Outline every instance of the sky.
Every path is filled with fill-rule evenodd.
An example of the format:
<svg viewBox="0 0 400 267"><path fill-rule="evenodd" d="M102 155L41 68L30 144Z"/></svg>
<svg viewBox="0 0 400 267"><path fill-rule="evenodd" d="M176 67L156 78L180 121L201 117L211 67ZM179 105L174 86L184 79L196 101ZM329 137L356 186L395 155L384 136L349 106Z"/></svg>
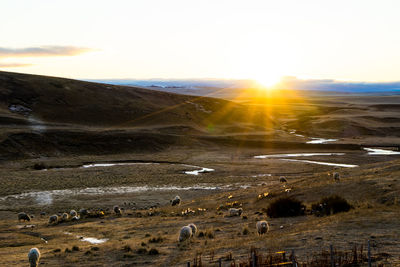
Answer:
<svg viewBox="0 0 400 267"><path fill-rule="evenodd" d="M291 76L303 79L327 79L376 82L400 80L400 15L400 1L339 0L331 1L312 0L248 1L221 0L183 1L150 0L112 1L93 0L78 1L30 0L2 0L0 22L0 70L83 79L131 78L136 79L163 78L206 78L255 79L267 85L275 83L283 76Z"/></svg>

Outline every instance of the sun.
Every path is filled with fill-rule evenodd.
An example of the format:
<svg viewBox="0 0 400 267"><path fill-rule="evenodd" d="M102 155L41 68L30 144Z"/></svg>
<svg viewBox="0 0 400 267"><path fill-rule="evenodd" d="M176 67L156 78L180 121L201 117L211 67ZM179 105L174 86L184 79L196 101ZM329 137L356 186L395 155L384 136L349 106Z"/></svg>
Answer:
<svg viewBox="0 0 400 267"><path fill-rule="evenodd" d="M268 90L272 90L276 88L276 86L280 81L282 76L276 75L277 76L270 75L266 75L264 76L258 77L254 79L259 86L264 89Z"/></svg>

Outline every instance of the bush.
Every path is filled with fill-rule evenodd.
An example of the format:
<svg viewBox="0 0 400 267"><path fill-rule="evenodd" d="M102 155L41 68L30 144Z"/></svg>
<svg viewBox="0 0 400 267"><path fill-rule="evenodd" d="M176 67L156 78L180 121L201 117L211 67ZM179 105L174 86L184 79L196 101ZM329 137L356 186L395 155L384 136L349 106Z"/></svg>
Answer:
<svg viewBox="0 0 400 267"><path fill-rule="evenodd" d="M159 253L159 251L155 248L151 248L148 252L149 255L158 255Z"/></svg>
<svg viewBox="0 0 400 267"><path fill-rule="evenodd" d="M43 163L35 163L33 167L34 170L41 170L46 169L46 165Z"/></svg>
<svg viewBox="0 0 400 267"><path fill-rule="evenodd" d="M153 237L148 240L149 243L159 243L163 241L163 237L159 236L157 237Z"/></svg>
<svg viewBox="0 0 400 267"><path fill-rule="evenodd" d="M243 236L244 235L248 235L250 232L248 228L246 227L244 227L242 231Z"/></svg>
<svg viewBox="0 0 400 267"><path fill-rule="evenodd" d="M341 212L345 212L349 211L352 207L345 199L339 196L335 195L323 198L318 202L311 205L312 213L317 216L327 216Z"/></svg>
<svg viewBox="0 0 400 267"><path fill-rule="evenodd" d="M123 251L129 252L133 250L132 249L129 245L125 245L123 248Z"/></svg>
<svg viewBox="0 0 400 267"><path fill-rule="evenodd" d="M304 215L305 211L305 205L300 201L291 197L284 197L276 200L272 202L269 206L266 211L268 216L272 218L285 217L290 217Z"/></svg>
<svg viewBox="0 0 400 267"><path fill-rule="evenodd" d="M145 248L141 248L137 249L136 253L137 251L137 254L146 254L147 253L147 249Z"/></svg>

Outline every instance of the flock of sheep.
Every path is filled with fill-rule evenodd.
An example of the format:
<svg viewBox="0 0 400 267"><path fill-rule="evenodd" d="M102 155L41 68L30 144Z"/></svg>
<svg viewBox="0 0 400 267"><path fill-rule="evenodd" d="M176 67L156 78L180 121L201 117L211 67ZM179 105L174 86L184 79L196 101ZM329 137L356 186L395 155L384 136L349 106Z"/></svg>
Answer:
<svg viewBox="0 0 400 267"><path fill-rule="evenodd" d="M64 212L61 216L55 214L49 217L48 225L57 224L60 222L67 221L75 221L79 220L83 216L87 216L89 213L89 211L85 209L80 209L79 214L74 210L72 210L68 213ZM197 226L193 222L181 228L179 233L178 242L184 242L193 238L198 231ZM40 258L40 252L38 248L31 248L28 254L28 259L31 267L35 267L38 266ZM262 220L256 222L256 230L259 236L266 234L269 230L269 226L268 221ZM230 217L236 216L240 216L243 212L243 208L230 208L228 211ZM22 211L21 213L18 213L18 221L30 221L33 216L30 216ZM178 195L174 199L170 200L171 206L181 205L181 199ZM116 215L122 215L122 210L118 206L114 206L113 210ZM334 181L338 182L340 178L339 173L335 172L332 175ZM282 183L287 183L287 179L284 177L280 177L279 180ZM45 213L41 213L41 215L45 215Z"/></svg>
<svg viewBox="0 0 400 267"><path fill-rule="evenodd" d="M52 225L67 221L74 221L78 220L83 216L87 216L89 213L89 211L85 209L81 209L79 213L72 209L69 213L64 212L61 216L56 214L50 216L48 222L49 225ZM193 222L181 228L179 233L178 242L183 242L193 238L198 231L197 226ZM38 248L31 248L28 254L28 259L31 267L34 267L38 266L40 258L40 252ZM258 234L261 235L267 233L269 229L269 225L267 221L258 221L256 224L256 229ZM242 212L243 212L242 208L230 208L228 212L230 216L241 216ZM33 216L31 216L21 211L18 215L18 221L30 221ZM178 196L174 197L170 202L172 206L180 205L182 199ZM114 206L113 210L116 215L122 215L122 211L118 206ZM46 213L41 213L42 217Z"/></svg>

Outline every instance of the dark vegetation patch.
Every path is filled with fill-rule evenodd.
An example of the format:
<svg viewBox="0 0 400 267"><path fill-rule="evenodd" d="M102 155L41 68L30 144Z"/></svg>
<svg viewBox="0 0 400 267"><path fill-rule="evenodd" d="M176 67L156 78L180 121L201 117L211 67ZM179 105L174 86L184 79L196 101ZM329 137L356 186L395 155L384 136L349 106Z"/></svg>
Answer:
<svg viewBox="0 0 400 267"><path fill-rule="evenodd" d="M269 217L273 218L284 217L288 217L299 216L304 215L305 211L305 205L300 201L294 198L290 197L282 197L272 202L267 209L267 213Z"/></svg>
<svg viewBox="0 0 400 267"><path fill-rule="evenodd" d="M349 211L352 207L345 199L339 196L335 195L323 198L318 202L311 205L312 213L317 216L327 216L341 212L345 212Z"/></svg>

